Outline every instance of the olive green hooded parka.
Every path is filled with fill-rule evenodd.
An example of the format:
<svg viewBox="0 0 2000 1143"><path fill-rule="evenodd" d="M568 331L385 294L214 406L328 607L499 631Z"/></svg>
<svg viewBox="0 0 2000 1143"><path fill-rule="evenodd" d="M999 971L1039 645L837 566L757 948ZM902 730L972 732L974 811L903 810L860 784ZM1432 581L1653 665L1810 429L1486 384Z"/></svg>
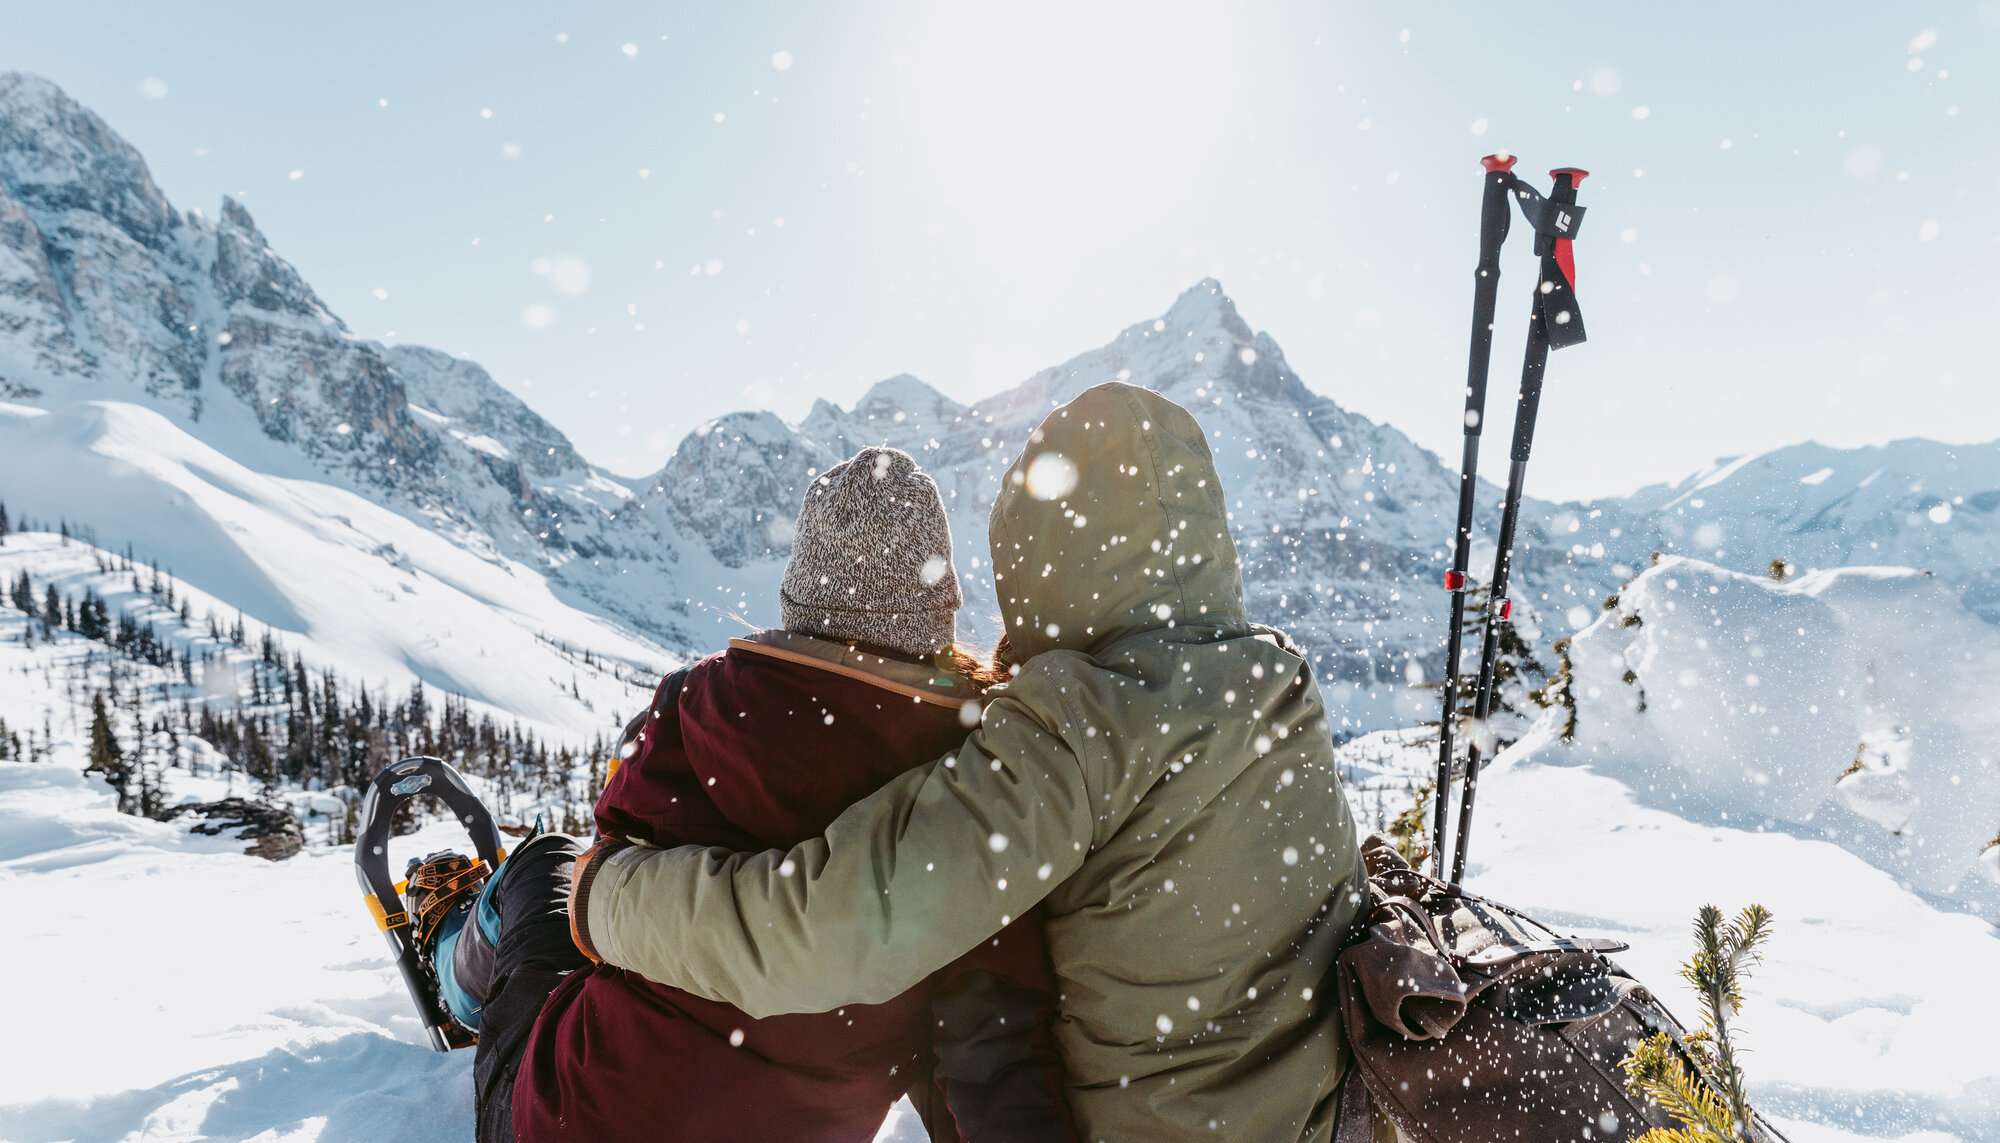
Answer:
<svg viewBox="0 0 2000 1143"><path fill-rule="evenodd" d="M1059 1033L1074 1114L1087 1139L1293 1141L1329 1137L1347 1057L1326 975L1355 915L1364 882L1354 825L1338 785L1324 706L1304 662L1278 633L1248 622L1226 503L1202 430L1185 410L1146 389L1107 383L1052 412L1009 471L991 516L992 567L1018 677L990 692L980 724L956 754L910 771L844 812L823 835L785 852L742 854L700 848L626 850L607 860L582 904L590 940L609 962L762 1016L884 1001L913 986L1040 902L1061 995Z"/></svg>

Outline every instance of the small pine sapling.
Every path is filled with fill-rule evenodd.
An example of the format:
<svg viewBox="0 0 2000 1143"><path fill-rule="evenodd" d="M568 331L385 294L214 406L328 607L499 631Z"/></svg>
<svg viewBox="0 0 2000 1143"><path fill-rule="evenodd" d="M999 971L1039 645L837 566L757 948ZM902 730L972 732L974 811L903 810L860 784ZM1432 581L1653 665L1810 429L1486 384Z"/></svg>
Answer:
<svg viewBox="0 0 2000 1143"><path fill-rule="evenodd" d="M1552 648L1558 659L1558 669L1542 687L1529 691L1529 698L1545 709L1560 705L1565 711L1564 723L1559 733L1560 740L1567 743L1574 741L1578 723L1577 705L1571 687L1573 679L1573 666L1569 653L1571 642L1570 636L1555 640Z"/></svg>
<svg viewBox="0 0 2000 1143"><path fill-rule="evenodd" d="M1414 804L1391 820L1386 830L1398 853L1414 868L1420 868L1429 856L1429 807L1435 792L1436 782L1434 778L1417 789Z"/></svg>
<svg viewBox="0 0 2000 1143"><path fill-rule="evenodd" d="M1856 754L1850 765L1840 774L1835 779L1836 786L1843 780L1865 769L1868 756L1868 742L1864 739L1859 743Z"/></svg>
<svg viewBox="0 0 2000 1143"><path fill-rule="evenodd" d="M91 707L92 716L87 771L101 773L116 794L119 812L131 812L129 788L134 768L127 759L123 746L119 743L103 691L93 692Z"/></svg>
<svg viewBox="0 0 2000 1143"><path fill-rule="evenodd" d="M1702 1028L1685 1036L1678 1046L1665 1030L1641 1040L1624 1064L1628 1088L1636 1098L1652 1098L1682 1126L1652 1129L1635 1143L1747 1143L1764 1138L1748 1100L1738 1056L1744 1051L1735 1044L1728 1021L1742 1008L1742 983L1749 967L1760 960L1760 947L1770 936L1772 915L1760 905L1752 905L1726 923L1719 909L1709 904L1699 911L1694 928L1697 951L1681 968L1681 976L1694 988L1700 1000Z"/></svg>

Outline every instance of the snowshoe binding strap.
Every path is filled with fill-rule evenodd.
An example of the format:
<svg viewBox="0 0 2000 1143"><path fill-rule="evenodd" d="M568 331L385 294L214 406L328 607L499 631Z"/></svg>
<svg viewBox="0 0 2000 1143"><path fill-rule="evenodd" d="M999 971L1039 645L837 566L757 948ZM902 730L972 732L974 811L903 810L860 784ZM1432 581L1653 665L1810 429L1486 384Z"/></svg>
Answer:
<svg viewBox="0 0 2000 1143"><path fill-rule="evenodd" d="M475 896L491 873L485 862L454 853L447 852L432 855L414 864L407 881L407 895L415 921L415 938L419 948L428 948L443 921L455 907Z"/></svg>

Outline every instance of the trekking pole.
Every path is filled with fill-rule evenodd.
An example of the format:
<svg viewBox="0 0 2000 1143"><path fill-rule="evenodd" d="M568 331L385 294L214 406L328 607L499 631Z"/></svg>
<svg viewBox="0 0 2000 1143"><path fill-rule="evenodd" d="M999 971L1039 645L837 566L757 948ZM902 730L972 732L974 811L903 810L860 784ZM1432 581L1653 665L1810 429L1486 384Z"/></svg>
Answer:
<svg viewBox="0 0 2000 1143"><path fill-rule="evenodd" d="M1509 475L1488 599L1481 660L1474 702L1474 731L1469 743L1450 884L1460 884L1464 875L1486 723L1492 711L1497 667L1499 623L1511 618L1511 601L1506 598L1525 478L1549 351L1584 342L1585 333L1574 295L1575 270L1571 240L1582 220L1583 208L1576 206L1576 187L1588 173L1571 167L1551 171L1555 186L1547 200L1517 180L1513 189L1528 220L1537 229L1536 252L1543 256L1532 309L1515 422Z"/></svg>
<svg viewBox="0 0 2000 1143"><path fill-rule="evenodd" d="M1436 877L1443 878L1455 713L1457 706L1467 570L1469 565L1480 437L1483 422L1500 267L1499 256L1511 225L1509 198L1516 156L1500 152L1481 159L1485 172L1482 201L1479 258L1475 274L1475 292L1463 428L1464 437L1453 564L1443 579L1451 601L1440 732L1438 775L1434 789L1435 811L1432 835L1432 854Z"/></svg>

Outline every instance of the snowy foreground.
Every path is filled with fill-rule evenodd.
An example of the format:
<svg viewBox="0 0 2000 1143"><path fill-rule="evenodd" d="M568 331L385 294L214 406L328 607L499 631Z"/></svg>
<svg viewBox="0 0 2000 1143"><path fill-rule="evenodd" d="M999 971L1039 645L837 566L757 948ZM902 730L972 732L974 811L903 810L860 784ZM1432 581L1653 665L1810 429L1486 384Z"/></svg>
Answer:
<svg viewBox="0 0 2000 1143"><path fill-rule="evenodd" d="M1993 853L1963 842L2000 828L1985 720L1993 717L2000 635L1917 574L1856 569L1778 584L1671 559L1641 575L1571 646L1574 740L1561 739L1570 712L1558 705L1487 774L1472 857L1473 887L1563 927L1631 942L1619 959L1690 1017L1695 1009L1674 975L1697 906L1765 904L1778 918L1767 961L1752 975L1743 1017L1753 1094L1794 1140L2000 1140L1999 945L1986 870ZM439 1056L425 1047L380 939L365 920L347 849L318 846L277 865L234 853L238 845L115 813L106 787L80 772L79 742L58 742L48 763L0 762L0 896L9 917L9 987L0 1012L16 1046L0 1076L0 1139L23 1143L57 1140L470 1140L470 1053ZM401 841L395 859L461 841L447 825ZM885 1138L920 1139L915 1120L898 1113L884 1127ZM1371 756L1378 772L1403 739L1386 735ZM182 779L186 793L215 797L214 779ZM1427 764L1420 747L1399 752L1412 772Z"/></svg>

